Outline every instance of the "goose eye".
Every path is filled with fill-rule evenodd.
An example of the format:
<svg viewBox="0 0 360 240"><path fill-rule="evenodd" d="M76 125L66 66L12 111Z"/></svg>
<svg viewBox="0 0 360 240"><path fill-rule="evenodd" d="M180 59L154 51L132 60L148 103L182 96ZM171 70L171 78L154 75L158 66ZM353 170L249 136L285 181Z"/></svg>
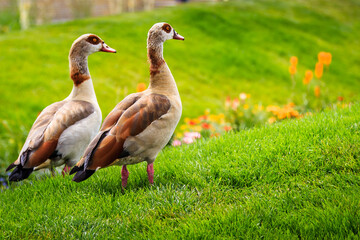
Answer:
<svg viewBox="0 0 360 240"><path fill-rule="evenodd" d="M163 30L168 33L170 33L171 29L170 25L166 24L163 26Z"/></svg>
<svg viewBox="0 0 360 240"><path fill-rule="evenodd" d="M100 40L98 40L100 39L94 36L90 36L87 40L88 42L95 45L98 44Z"/></svg>

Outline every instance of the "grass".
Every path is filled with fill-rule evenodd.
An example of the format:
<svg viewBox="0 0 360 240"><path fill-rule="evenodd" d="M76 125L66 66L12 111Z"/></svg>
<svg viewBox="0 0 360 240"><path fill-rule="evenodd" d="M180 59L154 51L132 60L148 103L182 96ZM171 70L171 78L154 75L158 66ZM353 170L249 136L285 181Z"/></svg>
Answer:
<svg viewBox="0 0 360 240"><path fill-rule="evenodd" d="M297 239L331 239L358 238L360 227L359 173L360 133L360 103L350 108L324 112L300 119L241 132L179 148L166 148L155 161L155 185L148 185L144 163L129 167L130 175L128 187L122 191L120 181L120 168L114 167L102 170L83 183L75 184L70 177L34 175L24 182L12 184L10 188L0 193L0 239L26 238L83 239L135 239L200 239ZM72 87L68 74L67 54L72 41L85 32L97 33L112 47L118 50L118 54L95 54L88 59L103 117L127 94L134 91L138 82L148 82L148 65L146 61L146 33L153 23L164 20L170 23L186 38L186 42L170 41L166 43L164 55L177 82L182 98L185 118L199 116L207 107L215 112L223 110L223 101L228 94L233 97L242 92L250 93L253 100L268 104L285 104L289 100L291 83L288 72L289 56L298 56L299 60L297 80L301 83L303 71L313 69L318 51L332 52L333 62L324 77L331 99L341 95L348 101L359 102L360 21L358 14L360 7L356 0L263 1L235 1L213 4L189 4L148 12L74 21L62 24L41 26L25 31L13 31L0 35L0 170L15 159L36 116L48 104L66 98Z"/></svg>
<svg viewBox="0 0 360 240"><path fill-rule="evenodd" d="M334 239L357 238L360 230L360 202L359 197L360 173L360 104L355 104L350 108L326 112L298 120L294 120L228 135L220 138L176 148L168 148L160 154L155 164L155 183L152 187L148 185L144 163L129 167L130 177L127 189L121 190L121 168L113 167L99 171L93 177L79 184L72 182L70 175L64 179L61 175L39 179L31 177L29 181L14 185L9 189L0 194L1 205L0 238L8 238L95 239L214 239Z"/></svg>
<svg viewBox="0 0 360 240"><path fill-rule="evenodd" d="M319 0L309 1L231 1L226 3L208 4L186 4L178 7L140 13L127 13L117 16L81 20L60 24L40 26L26 31L13 31L0 35L1 52L0 57L0 170L4 168L15 159L38 112L51 103L65 98L71 90L72 83L69 77L67 55L72 42L81 34L89 32L98 34L112 47L118 50L117 55L102 53L95 54L89 57L90 68L100 106L104 117L126 95L135 91L136 85L140 82L148 83L148 65L146 59L146 35L148 30L155 22L166 21L172 24L176 30L186 38L185 42L171 41L166 42L164 55L177 82L182 99L184 117L194 117L203 113L206 108L215 113L223 111L223 105L227 95L234 97L243 92L251 94L254 103L261 102L265 104L286 104L291 96L289 91L291 84L288 69L290 56L294 55L299 57L297 81L300 85L305 71L314 68L318 52L327 51L333 53L333 62L324 76L332 101L340 95L347 101L359 100L360 80L359 60L360 56L360 23L357 13L360 7L357 1L347 0L325 1ZM293 101L297 104L301 104L301 95Z"/></svg>

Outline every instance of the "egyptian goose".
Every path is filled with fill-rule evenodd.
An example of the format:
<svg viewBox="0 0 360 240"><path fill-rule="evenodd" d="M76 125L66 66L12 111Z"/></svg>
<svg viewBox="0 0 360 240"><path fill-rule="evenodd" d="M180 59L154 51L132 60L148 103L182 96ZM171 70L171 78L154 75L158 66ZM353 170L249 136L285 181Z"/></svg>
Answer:
<svg viewBox="0 0 360 240"><path fill-rule="evenodd" d="M69 55L70 75L74 83L73 88L69 96L62 101L53 103L44 109L37 118L32 127L17 160L8 167L7 171L15 167L9 177L9 181L20 181L27 178L36 169L47 167L51 168L65 164L65 171L76 164L81 157L86 147L96 134L100 126L102 115L96 97L89 71L87 59L90 54L101 51L115 53L116 51L105 44L103 40L94 34L86 34L81 36L72 44Z"/></svg>
<svg viewBox="0 0 360 240"><path fill-rule="evenodd" d="M180 96L174 79L168 66L163 58L163 45L166 40L172 39L185 40L168 23L157 23L149 30L147 41L148 59L150 63L150 85L145 91L131 94L121 101L109 114L105 119L99 133L93 140L85 151L83 158L74 167L69 174L77 172L73 179L76 182L80 182L91 176L97 170L112 165L118 165L122 166L122 186L126 187L127 181L129 174L126 166L130 164L134 164L145 161L147 162L148 181L152 184L154 174L153 163L158 154L161 150L169 141L181 116L182 108Z"/></svg>

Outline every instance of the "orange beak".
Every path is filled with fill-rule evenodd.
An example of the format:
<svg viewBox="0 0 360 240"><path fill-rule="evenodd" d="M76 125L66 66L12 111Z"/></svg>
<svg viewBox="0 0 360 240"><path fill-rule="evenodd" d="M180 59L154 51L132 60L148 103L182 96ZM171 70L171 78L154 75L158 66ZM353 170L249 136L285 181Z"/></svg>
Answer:
<svg viewBox="0 0 360 240"><path fill-rule="evenodd" d="M101 50L100 48L100 51L107 52L116 53L116 50L110 47L105 43L103 43L103 46Z"/></svg>
<svg viewBox="0 0 360 240"><path fill-rule="evenodd" d="M184 40L185 38L184 37L180 35L174 30L174 32L173 39L180 40Z"/></svg>

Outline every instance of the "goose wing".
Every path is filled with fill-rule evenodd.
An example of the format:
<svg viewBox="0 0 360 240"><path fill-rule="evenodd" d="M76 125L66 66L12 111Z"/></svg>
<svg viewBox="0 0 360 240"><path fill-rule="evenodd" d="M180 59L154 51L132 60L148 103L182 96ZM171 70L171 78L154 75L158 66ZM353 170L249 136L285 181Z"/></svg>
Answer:
<svg viewBox="0 0 360 240"><path fill-rule="evenodd" d="M38 166L49 158L54 152L58 143L58 140L63 131L80 120L86 118L95 111L93 105L89 102L77 100L73 100L71 101L63 101L52 104L44 109L40 114L34 123L31 129L17 160L6 169L8 170L18 165L20 165L25 168L32 168Z"/></svg>
<svg viewBox="0 0 360 240"><path fill-rule="evenodd" d="M127 106L127 108L120 111L114 111L107 116L108 122L116 117L110 115L115 114L122 111L122 113L117 115L118 116L116 123L107 127L103 126L101 131L87 149L81 163L78 164L78 170L85 170L83 169L94 170L111 165L116 159L128 156L129 154L124 148L124 141L130 136L136 136L142 132L152 123L168 112L171 106L169 99L164 95L152 93L141 97L138 100L134 101L130 104L123 103L123 106ZM104 123L105 126L106 121Z"/></svg>

